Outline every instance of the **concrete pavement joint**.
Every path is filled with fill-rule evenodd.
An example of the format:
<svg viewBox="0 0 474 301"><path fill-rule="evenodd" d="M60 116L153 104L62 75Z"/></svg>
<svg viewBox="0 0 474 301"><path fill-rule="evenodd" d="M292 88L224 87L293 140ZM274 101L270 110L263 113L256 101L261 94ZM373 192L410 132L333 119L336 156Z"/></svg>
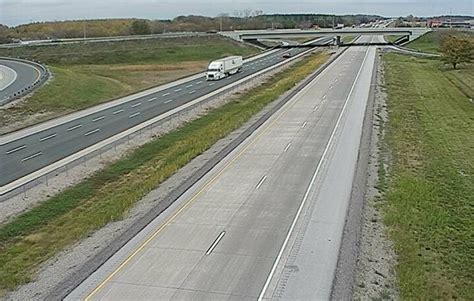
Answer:
<svg viewBox="0 0 474 301"><path fill-rule="evenodd" d="M284 65L288 62L298 58L313 50L309 49L300 53L288 60L280 62L274 65L259 71L253 74L238 80L230 84L208 94L186 103L178 107L149 120L143 122L131 128L99 142L58 161L57 161L50 165L22 177L1 187L0 191L0 195L4 195L13 190L21 186L29 183L41 176L49 170L53 169L53 170L61 167L68 162L104 146L109 144L114 141L121 139L122 136L130 132L134 132L142 128L147 126L151 123L155 123L157 119L163 119L180 111L186 108L190 108L203 101L225 92L267 72L271 69ZM88 111L87 109L83 113ZM139 114L132 116L134 117Z"/></svg>
<svg viewBox="0 0 474 301"><path fill-rule="evenodd" d="M323 162L324 162L329 149L331 146L337 130L341 121L349 100L366 61L368 53L367 50L364 59L347 98L336 122L336 124L330 136L329 140L321 158L311 179L310 184L308 187L294 219L292 223L278 255L274 263L263 288L260 294L258 299L259 301L263 300L269 285L277 266L279 263L291 235L298 219L311 191Z"/></svg>
<svg viewBox="0 0 474 301"><path fill-rule="evenodd" d="M71 276L55 287L45 299L62 299L74 288L78 285L119 249L124 245L151 221L167 208L180 196L234 149L244 141L255 130L277 111L303 87L321 73L343 53L347 49L343 49L340 53L334 56L310 77L298 85L296 89L291 92L271 109L243 132L234 140L230 143L190 177L185 180L182 184L171 191L166 198L150 211L142 218L138 220L129 228L109 245L109 247L104 249L91 259Z"/></svg>

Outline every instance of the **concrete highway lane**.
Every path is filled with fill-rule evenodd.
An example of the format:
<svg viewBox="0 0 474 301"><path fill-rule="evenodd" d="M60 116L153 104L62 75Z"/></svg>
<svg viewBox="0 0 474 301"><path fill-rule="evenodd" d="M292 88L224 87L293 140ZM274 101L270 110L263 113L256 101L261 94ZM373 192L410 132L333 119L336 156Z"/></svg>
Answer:
<svg viewBox="0 0 474 301"><path fill-rule="evenodd" d="M252 300L279 297L289 300L301 299L305 300L328 299L334 270L337 262L338 240L341 236L348 199L346 192L352 189L352 171L356 163L362 125L376 49L367 47L354 47L349 49L205 176L69 295L65 300L168 300ZM335 195L334 201L324 199L325 208L320 208L321 215L313 220L324 229L322 235L311 232L315 241L333 239L334 244L321 244L323 248L313 250L303 243L302 249L309 257L294 254L294 236L305 232L306 226L300 226L301 217L312 218L311 206L318 203L328 192ZM304 271L304 278L296 281L283 272L287 268ZM341 181L326 185L326 177L334 173L334 168L343 174ZM301 258L300 266L286 266L290 255ZM338 166L332 167L333 160L340 162ZM322 197L320 189L326 189ZM296 294L301 289L305 294Z"/></svg>
<svg viewBox="0 0 474 301"><path fill-rule="evenodd" d="M225 86L233 82L285 60L281 55L288 50L279 50L244 64L241 72L218 81L206 81L203 76L168 88L157 93L135 98L125 103L113 106L85 116L55 125L40 131L28 132L18 137L18 133L0 137L0 187L28 174L114 135L161 114ZM294 56L308 49L302 48L289 50ZM324 39L319 43L327 43L328 39Z"/></svg>
<svg viewBox="0 0 474 301"><path fill-rule="evenodd" d="M32 65L17 61L2 59L0 59L0 73L5 72L5 76L7 76L12 79L12 81L8 80L8 85L2 83L3 79L0 78L0 104L2 104L8 97L21 90L33 84L41 76L41 72L37 68ZM13 70L16 74L11 78L10 71L8 70Z"/></svg>

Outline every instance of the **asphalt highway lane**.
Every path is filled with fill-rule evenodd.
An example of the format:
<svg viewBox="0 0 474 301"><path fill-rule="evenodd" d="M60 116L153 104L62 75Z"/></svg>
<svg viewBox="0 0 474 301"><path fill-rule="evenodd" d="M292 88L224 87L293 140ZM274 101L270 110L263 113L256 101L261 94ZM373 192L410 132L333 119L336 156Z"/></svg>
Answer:
<svg viewBox="0 0 474 301"><path fill-rule="evenodd" d="M338 196L332 202L325 199L324 216L318 216L317 223L324 224L323 230L334 229L334 237L341 237L347 199L337 191L350 191L352 185L350 171L357 158L338 154L345 149L357 154L360 139L361 113L363 118L375 50L367 47L354 47L349 49L203 178L68 296L66 300L142 300L146 299L165 300L241 300L272 299L276 294L291 301L300 296L291 291L286 294L286 284L278 286L284 267L298 271L298 266L286 266L295 226L307 205L317 203L320 197L318 193L321 186ZM324 249L304 259L302 263L323 268L319 271L305 269L306 282L290 283L306 292L305 296L322 296L323 292L313 288L324 282L319 288L324 291L332 281L330 273L323 277L330 266L335 268L337 257L332 245L324 244ZM324 178L334 172L334 168L345 175L341 181L324 186ZM327 163L336 159L342 164L330 168Z"/></svg>
<svg viewBox="0 0 474 301"><path fill-rule="evenodd" d="M9 68L15 71L17 76L15 80L9 85L4 89L0 90L0 104L10 96L19 91L33 84L40 77L41 73L37 68L32 65L21 62L10 60L0 59L0 64Z"/></svg>
<svg viewBox="0 0 474 301"><path fill-rule="evenodd" d="M279 50L270 54L244 64L241 72L218 81L207 81L202 77L169 88L157 93L134 99L126 103L114 106L86 116L60 124L48 129L33 133L17 139L9 139L8 135L0 138L0 187L26 175L105 139L170 110L225 86L229 84L284 60L282 53L289 50ZM294 55L303 52L306 48L296 48L289 51ZM325 39L319 43L326 43L330 39Z"/></svg>

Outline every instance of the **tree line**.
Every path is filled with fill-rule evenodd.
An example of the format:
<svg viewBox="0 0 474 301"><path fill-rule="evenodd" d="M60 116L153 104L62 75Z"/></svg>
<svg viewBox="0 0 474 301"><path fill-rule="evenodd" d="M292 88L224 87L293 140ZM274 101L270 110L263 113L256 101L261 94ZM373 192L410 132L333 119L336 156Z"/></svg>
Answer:
<svg viewBox="0 0 474 301"><path fill-rule="evenodd" d="M382 19L380 16L368 15L341 15L337 16L324 14L297 14L285 15L281 14L267 15L258 10L244 10L231 13L233 14L223 13L216 17L192 16L180 16L170 20L124 19L84 20L49 22L38 22L11 27L0 25L0 43L5 43L17 40L50 39L115 36L145 34L188 31L197 32L228 30L295 28L308 28L316 26L324 28L331 27L335 24L341 23L350 26Z"/></svg>

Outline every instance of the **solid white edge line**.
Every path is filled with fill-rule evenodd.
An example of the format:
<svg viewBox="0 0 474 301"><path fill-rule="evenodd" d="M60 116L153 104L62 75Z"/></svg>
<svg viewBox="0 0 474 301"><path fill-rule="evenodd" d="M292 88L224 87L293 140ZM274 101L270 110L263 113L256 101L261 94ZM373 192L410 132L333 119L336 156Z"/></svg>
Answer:
<svg viewBox="0 0 474 301"><path fill-rule="evenodd" d="M224 91L228 91L234 87L239 85L249 80L296 59L307 54L313 50L313 47L287 60L278 63L258 71L254 73L211 92L164 113L153 118L145 121L129 129L125 130L77 152L20 178L3 186L0 186L0 196L5 194L27 183L63 166L114 142L117 141L146 127L161 120L198 103L208 99ZM319 76L325 73L327 69L324 69ZM339 59L337 59L331 63L333 63Z"/></svg>
<svg viewBox="0 0 474 301"><path fill-rule="evenodd" d="M259 293L258 301L262 301L272 278L280 261L287 244L294 229L304 206L307 200L312 189L321 167L330 148L341 121L350 98L356 85L365 64L370 48L368 47L363 61L346 100L340 113L335 126L332 132L329 140L318 164L309 184L302 201L281 248L277 257L268 276L260 294Z"/></svg>
<svg viewBox="0 0 474 301"><path fill-rule="evenodd" d="M13 73L14 74L12 79L8 83L3 86L3 88L0 88L0 91L2 91L9 87L9 86L15 82L18 76L17 72L13 69L5 65L0 65L6 69L10 69L9 71Z"/></svg>
<svg viewBox="0 0 474 301"><path fill-rule="evenodd" d="M50 129L56 126L71 122L98 112L131 102L143 97L148 97L153 94L161 92L165 90L175 88L194 80L205 77L205 71L197 74L155 87L131 95L89 108L63 116L44 123L35 125L29 128L17 131L0 137L0 146L17 140L45 130ZM276 49L261 53L244 60L244 63L246 63L257 60L279 50Z"/></svg>
<svg viewBox="0 0 474 301"><path fill-rule="evenodd" d="M207 249L206 255L210 255L215 248L226 233L225 231L222 231L216 239L208 250Z"/></svg>

